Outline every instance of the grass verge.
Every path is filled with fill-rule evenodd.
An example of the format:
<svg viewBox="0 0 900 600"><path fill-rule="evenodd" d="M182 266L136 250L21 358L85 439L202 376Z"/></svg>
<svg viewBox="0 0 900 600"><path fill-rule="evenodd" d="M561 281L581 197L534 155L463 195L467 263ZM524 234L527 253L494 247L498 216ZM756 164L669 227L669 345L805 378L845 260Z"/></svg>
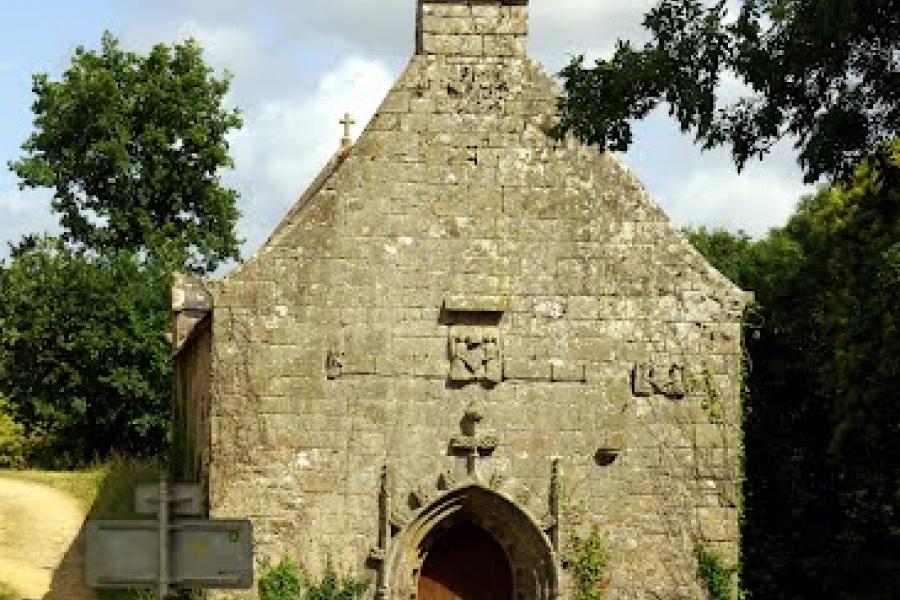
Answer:
<svg viewBox="0 0 900 600"><path fill-rule="evenodd" d="M0 600L16 600L13 590L6 585L0 582Z"/></svg>
<svg viewBox="0 0 900 600"><path fill-rule="evenodd" d="M99 488L103 481L105 473L103 468L98 467L90 470L71 472L65 472L30 470L0 470L0 476L45 485L74 497L86 511L90 509L97 495Z"/></svg>
<svg viewBox="0 0 900 600"><path fill-rule="evenodd" d="M45 485L74 497L90 519L115 519L148 518L148 515L138 515L134 510L134 490L138 485L158 482L160 467L157 461L116 457L96 466L78 471L47 471L31 469L0 469L0 477L6 477ZM97 590L98 597L108 600L150 600L156 597L154 592L121 590ZM0 600L15 600L16 596L9 587L0 582Z"/></svg>

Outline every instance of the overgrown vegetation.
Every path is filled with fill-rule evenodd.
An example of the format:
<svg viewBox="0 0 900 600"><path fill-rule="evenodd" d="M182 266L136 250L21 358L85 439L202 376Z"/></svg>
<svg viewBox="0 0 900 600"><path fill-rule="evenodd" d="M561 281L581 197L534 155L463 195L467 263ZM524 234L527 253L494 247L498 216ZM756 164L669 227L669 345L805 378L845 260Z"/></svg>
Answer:
<svg viewBox="0 0 900 600"><path fill-rule="evenodd" d="M258 583L258 589L260 596L260 600L299 600L303 587L299 569L286 555L275 565L268 564L263 565Z"/></svg>
<svg viewBox="0 0 900 600"><path fill-rule="evenodd" d="M728 567L720 556L710 550L702 544L698 544L695 548L695 557L697 561L697 569L698 577L707 595L707 600L733 600L734 576L737 570L735 567Z"/></svg>
<svg viewBox="0 0 900 600"><path fill-rule="evenodd" d="M714 380L712 372L707 364L702 364L699 373L685 373L685 384L688 394L700 396L701 406L711 423L723 425L725 417L725 408L720 391Z"/></svg>
<svg viewBox="0 0 900 600"><path fill-rule="evenodd" d="M571 546L567 562L575 587L575 593L574 600L603 600L609 583L609 566L605 539L595 526L586 537L575 537L570 541Z"/></svg>
<svg viewBox="0 0 900 600"><path fill-rule="evenodd" d="M277 564L264 563L258 583L260 600L359 600L368 587L366 583L351 577L342 577L337 574L330 562L326 565L325 571L320 579L311 578L287 557L283 557Z"/></svg>
<svg viewBox="0 0 900 600"><path fill-rule="evenodd" d="M13 590L4 583L0 582L0 600L17 600L16 596Z"/></svg>
<svg viewBox="0 0 900 600"><path fill-rule="evenodd" d="M745 335L749 359L748 387L744 407L745 463L744 510L742 530L742 586L754 597L772 600L812 597L839 600L889 600L900 587L900 502L896 485L900 478L900 404L892 400L900 388L900 303L896 301L900 269L900 201L897 188L888 187L864 167L850 185L824 189L802 200L788 224L755 241L744 234L701 229L688 231L691 240L720 270L745 289L754 290L760 307Z"/></svg>

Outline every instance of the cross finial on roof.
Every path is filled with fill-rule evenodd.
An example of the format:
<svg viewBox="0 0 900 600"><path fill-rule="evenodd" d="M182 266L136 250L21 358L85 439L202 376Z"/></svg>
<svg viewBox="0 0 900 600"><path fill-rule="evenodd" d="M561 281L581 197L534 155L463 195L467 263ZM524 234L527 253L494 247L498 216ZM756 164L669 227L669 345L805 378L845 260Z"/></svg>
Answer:
<svg viewBox="0 0 900 600"><path fill-rule="evenodd" d="M346 148L353 144L350 136L351 132L351 126L357 123L351 118L349 113L345 113L344 118L339 121L340 124L344 126L344 132L343 137L341 141L341 148Z"/></svg>

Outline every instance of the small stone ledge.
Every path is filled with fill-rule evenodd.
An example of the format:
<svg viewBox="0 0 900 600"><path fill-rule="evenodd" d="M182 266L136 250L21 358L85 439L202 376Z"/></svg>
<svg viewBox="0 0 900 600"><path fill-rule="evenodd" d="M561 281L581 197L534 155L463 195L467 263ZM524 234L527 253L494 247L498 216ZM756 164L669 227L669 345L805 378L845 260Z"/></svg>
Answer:
<svg viewBox="0 0 900 600"><path fill-rule="evenodd" d="M211 313L213 306L212 297L206 287L206 282L200 278L177 274L174 277L171 293L171 305L173 321L173 330L168 337L172 345L173 355L177 355L182 349L190 338L197 327Z"/></svg>
<svg viewBox="0 0 900 600"><path fill-rule="evenodd" d="M211 296L207 290L203 279L180 274L176 274L173 281L171 306L173 312L192 311L203 311L207 312L212 310L212 301Z"/></svg>
<svg viewBox="0 0 900 600"><path fill-rule="evenodd" d="M443 310L451 312L476 312L499 313L508 312L510 305L509 296L495 295L461 296L454 295L445 298L443 305Z"/></svg>
<svg viewBox="0 0 900 600"><path fill-rule="evenodd" d="M578 361L541 360L537 359L508 358L504 361L503 376L504 381L524 381L558 383L575 383L584 384L588 382L587 371L587 366L584 362Z"/></svg>

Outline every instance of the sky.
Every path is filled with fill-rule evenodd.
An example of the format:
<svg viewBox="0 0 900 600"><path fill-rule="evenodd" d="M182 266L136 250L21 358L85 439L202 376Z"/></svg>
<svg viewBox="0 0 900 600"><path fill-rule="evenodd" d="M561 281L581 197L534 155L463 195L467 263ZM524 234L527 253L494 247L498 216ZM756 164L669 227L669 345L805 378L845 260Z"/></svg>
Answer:
<svg viewBox="0 0 900 600"><path fill-rule="evenodd" d="M224 183L240 192L238 235L245 240L243 253L246 258L256 250L338 147L343 129L338 122L346 111L358 121L353 134L358 136L414 50L415 0L33 0L6 3L0 30L0 259L9 254L7 245L30 233L58 232L58 218L50 212L50 190L20 190L6 163L22 156L20 147L33 129L31 75L43 71L56 80L65 69L77 45L98 49L103 30L110 30L128 50L145 50L157 43L177 43L191 36L202 44L207 61L220 73L226 68L234 78L227 102L242 111L245 126L229 139L236 169L223 174ZM782 142L766 160L751 164L739 175L726 149L702 153L662 109L636 126L633 147L622 157L677 226L702 225L745 231L756 237L785 222L800 197L812 190L803 184L792 145ZM593 58L610 55L617 39L644 40L641 18L656 0L530 0L531 25L529 52L554 74L575 54Z"/></svg>

